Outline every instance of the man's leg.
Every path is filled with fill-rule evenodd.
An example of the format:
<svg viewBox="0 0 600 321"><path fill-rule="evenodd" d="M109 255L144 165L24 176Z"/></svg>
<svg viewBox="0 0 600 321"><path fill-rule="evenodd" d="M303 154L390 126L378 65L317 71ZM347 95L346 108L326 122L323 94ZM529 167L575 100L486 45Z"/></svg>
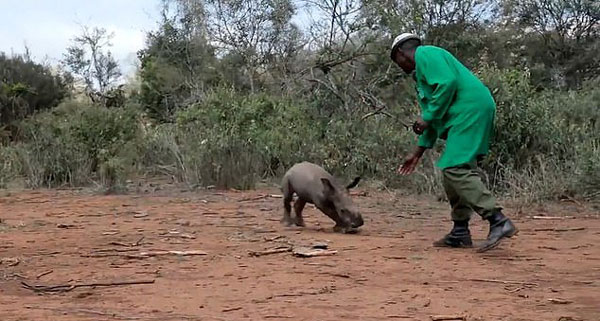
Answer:
<svg viewBox="0 0 600 321"><path fill-rule="evenodd" d="M468 228L468 223L473 210L461 201L460 197L457 193L451 181L447 179L444 174L443 185L451 207L451 217L454 225L451 231L441 239L433 243L434 246L439 247L472 247L472 242L470 232Z"/></svg>
<svg viewBox="0 0 600 321"><path fill-rule="evenodd" d="M448 168L444 170L444 179L448 181L453 187L456 193L460 197L461 203L471 208L475 211L484 219L489 221L490 225L490 231L487 239L479 249L480 252L486 251L497 246L502 238L507 237L511 237L516 233L516 229L512 222L502 212L501 207L498 207L495 198L483 183L474 166L466 166L460 167Z"/></svg>

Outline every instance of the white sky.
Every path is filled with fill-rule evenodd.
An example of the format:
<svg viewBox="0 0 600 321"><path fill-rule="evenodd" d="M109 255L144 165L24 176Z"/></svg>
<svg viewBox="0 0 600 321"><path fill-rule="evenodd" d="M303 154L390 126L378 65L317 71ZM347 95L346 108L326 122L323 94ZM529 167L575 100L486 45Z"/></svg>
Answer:
<svg viewBox="0 0 600 321"><path fill-rule="evenodd" d="M102 27L114 33L113 44L110 50L119 63L124 74L128 74L134 71L137 60L136 55L137 51L144 48L146 32L156 29L159 18L160 0L0 0L0 51L7 53L23 53L26 44L29 48L34 60L54 65L58 64L70 43L71 39L81 33L81 26L96 27ZM301 24L307 20L307 14L304 8L298 8L298 14L293 21Z"/></svg>
<svg viewBox="0 0 600 321"><path fill-rule="evenodd" d="M114 33L113 46L110 50L119 62L125 73L132 71L136 58L136 52L144 47L145 33L154 29L159 18L159 0L153 0L37 0L0 0L0 50L8 54L13 53L23 53L25 44L29 47L33 58L37 61L45 61L53 65L58 63L73 37L80 34L82 25L93 27L102 27Z"/></svg>

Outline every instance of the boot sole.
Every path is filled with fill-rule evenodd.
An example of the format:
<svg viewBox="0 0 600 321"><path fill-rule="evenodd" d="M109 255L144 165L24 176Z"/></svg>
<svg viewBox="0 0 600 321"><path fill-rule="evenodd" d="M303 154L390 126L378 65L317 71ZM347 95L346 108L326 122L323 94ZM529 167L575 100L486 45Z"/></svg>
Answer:
<svg viewBox="0 0 600 321"><path fill-rule="evenodd" d="M433 247L442 248L471 248L474 246L473 245L472 241L468 242L462 242L456 245L453 245L445 243L440 241L437 241L432 244Z"/></svg>
<svg viewBox="0 0 600 321"><path fill-rule="evenodd" d="M433 247L440 248L473 248L473 247L472 243L471 245L462 244L457 246L453 246L445 244L433 244Z"/></svg>
<svg viewBox="0 0 600 321"><path fill-rule="evenodd" d="M517 234L519 230L515 228L513 232L508 233L500 238L494 243L487 246L486 247L478 248L476 252L478 253L482 253L495 248L499 245L504 238L511 238Z"/></svg>

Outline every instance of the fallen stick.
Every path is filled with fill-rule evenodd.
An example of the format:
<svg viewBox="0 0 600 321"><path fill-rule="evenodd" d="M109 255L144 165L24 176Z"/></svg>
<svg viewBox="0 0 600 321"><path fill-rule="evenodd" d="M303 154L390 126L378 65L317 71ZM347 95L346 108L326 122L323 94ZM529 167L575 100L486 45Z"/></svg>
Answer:
<svg viewBox="0 0 600 321"><path fill-rule="evenodd" d="M408 258L404 256L383 256L383 258L388 259L401 260L405 260Z"/></svg>
<svg viewBox="0 0 600 321"><path fill-rule="evenodd" d="M399 319L413 319L414 317L406 315L387 315L386 318Z"/></svg>
<svg viewBox="0 0 600 321"><path fill-rule="evenodd" d="M129 244L121 242L114 241L114 242L107 243L110 245L119 246L128 247L132 247L133 245L134 244Z"/></svg>
<svg viewBox="0 0 600 321"><path fill-rule="evenodd" d="M337 250L313 250L315 251L307 252L299 252L293 253L296 255L295 256L308 258L309 257L327 256L331 256L337 254Z"/></svg>
<svg viewBox="0 0 600 321"><path fill-rule="evenodd" d="M309 263L307 263L307 265L318 266L332 267L336 267L336 265L332 264L321 263L311 262Z"/></svg>
<svg viewBox="0 0 600 321"><path fill-rule="evenodd" d="M466 321L466 317L463 315L439 315L435 316L431 316L432 321Z"/></svg>
<svg viewBox="0 0 600 321"><path fill-rule="evenodd" d="M145 238L144 236L141 236L140 239L137 240L135 244L132 245L134 246L139 246L141 243Z"/></svg>
<svg viewBox="0 0 600 321"><path fill-rule="evenodd" d="M39 279L44 276L49 274L53 273L53 270L48 270L50 271L46 271L41 273L36 276L36 279Z"/></svg>
<svg viewBox="0 0 600 321"><path fill-rule="evenodd" d="M579 227L575 228L557 228L553 231L559 232L576 231L580 231L585 230L585 227Z"/></svg>
<svg viewBox="0 0 600 321"><path fill-rule="evenodd" d="M117 252L115 253L128 252L134 252L138 250L129 248L124 249L120 249L106 248L105 249L101 249L93 250L93 253L111 253Z"/></svg>
<svg viewBox="0 0 600 321"><path fill-rule="evenodd" d="M285 236L281 235L277 235L279 236L269 237L271 238L264 237L265 241L270 242L283 238L285 238Z"/></svg>
<svg viewBox="0 0 600 321"><path fill-rule="evenodd" d="M186 256L192 256L196 255L200 256L204 255L208 255L208 253L200 250L190 251L180 251L171 250L167 251L157 251L143 252L132 254L134 253L128 253L122 254L118 252L116 253L100 253L96 254L82 255L82 257L105 257L118 256L133 259L142 259L151 257L156 256L173 255Z"/></svg>
<svg viewBox="0 0 600 321"><path fill-rule="evenodd" d="M555 304L569 304L573 303L573 301L564 299L554 298L549 298L548 301Z"/></svg>
<svg viewBox="0 0 600 321"><path fill-rule="evenodd" d="M137 256L144 257L160 256L167 255L191 256L199 256L208 255L208 253L204 251L199 250L181 251L171 250L167 250L169 251L160 251L140 252Z"/></svg>
<svg viewBox="0 0 600 321"><path fill-rule="evenodd" d="M243 308L241 307L235 307L231 308L227 308L222 310L222 312L230 312L240 310Z"/></svg>
<svg viewBox="0 0 600 321"><path fill-rule="evenodd" d="M562 217L552 216L534 216L531 218L535 219L544 220L558 220L571 219L575 217L571 216L566 216Z"/></svg>
<svg viewBox="0 0 600 321"><path fill-rule="evenodd" d="M262 199L267 198L270 196L268 195L262 195L260 196L252 197L240 199L238 202L241 202L254 201Z"/></svg>
<svg viewBox="0 0 600 321"><path fill-rule="evenodd" d="M261 195L259 196L244 198L237 201L239 202L255 201L258 200L268 198L283 198L283 195L271 194L267 194L265 195Z"/></svg>
<svg viewBox="0 0 600 321"><path fill-rule="evenodd" d="M561 232L576 231L580 231L585 230L585 227L577 227L575 228L544 228L534 229L534 231L539 232L546 231Z"/></svg>
<svg viewBox="0 0 600 321"><path fill-rule="evenodd" d="M253 251L249 252L249 255L252 256L257 257L274 254L283 253L288 252L292 250L290 247L287 247L283 248L279 248L271 249L263 251Z"/></svg>
<svg viewBox="0 0 600 321"><path fill-rule="evenodd" d="M194 239L197 237L193 235L192 234L176 232L167 232L169 233L161 234L160 235L161 237L174 238L193 239Z"/></svg>
<svg viewBox="0 0 600 321"><path fill-rule="evenodd" d="M347 274L339 273L322 272L319 274L324 274L336 277L347 278L351 278L351 276Z"/></svg>
<svg viewBox="0 0 600 321"><path fill-rule="evenodd" d="M298 247L293 249L293 253L295 256L302 257L309 257L324 256L328 256L337 254L337 250L329 250L317 249L309 247Z"/></svg>
<svg viewBox="0 0 600 321"><path fill-rule="evenodd" d="M0 259L0 265L2 264L6 264L7 266L12 267L18 265L20 262L21 261L17 258L3 258L5 259Z"/></svg>
<svg viewBox="0 0 600 321"><path fill-rule="evenodd" d="M153 279L151 280L141 280L129 281L109 282L105 282L82 284L72 284L47 286L41 285L31 285L23 281L21 283L24 288L31 290L35 292L68 292L81 287L99 287L118 286L131 285L148 284L152 284L156 281Z"/></svg>
<svg viewBox="0 0 600 321"><path fill-rule="evenodd" d="M273 233L277 231L275 230L264 230L256 229L252 231L257 234L262 234Z"/></svg>
<svg viewBox="0 0 600 321"><path fill-rule="evenodd" d="M549 246L538 246L539 249L543 249L554 250L554 251L558 250L558 248Z"/></svg>
<svg viewBox="0 0 600 321"><path fill-rule="evenodd" d="M292 293L277 294L269 296L262 300L255 300L251 301L254 303L263 303L274 298L289 297L296 297L308 295L317 295L331 293L336 289L325 286L317 291L306 292Z"/></svg>
<svg viewBox="0 0 600 321"><path fill-rule="evenodd" d="M523 287L518 287L518 288L511 290L507 291L510 293L515 293L520 291L523 290Z"/></svg>
<svg viewBox="0 0 600 321"><path fill-rule="evenodd" d="M518 285L520 285L539 286L539 284L531 282L511 281L491 279L467 279L467 281L480 282L497 283L501 284Z"/></svg>
<svg viewBox="0 0 600 321"><path fill-rule="evenodd" d="M138 320L141 318L139 317L125 316L117 314L118 313L97 311L86 309L71 309L59 308L43 307L25 306L26 309L34 309L41 310L56 311L66 313L66 312L70 313L85 314L91 314L103 316L109 316L115 318L126 320Z"/></svg>

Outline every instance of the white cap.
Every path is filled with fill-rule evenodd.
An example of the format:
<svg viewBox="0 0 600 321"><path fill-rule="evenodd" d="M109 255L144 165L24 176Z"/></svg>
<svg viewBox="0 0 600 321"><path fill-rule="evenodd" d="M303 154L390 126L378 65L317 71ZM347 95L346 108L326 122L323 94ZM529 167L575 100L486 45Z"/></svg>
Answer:
<svg viewBox="0 0 600 321"><path fill-rule="evenodd" d="M420 40L419 36L415 35L417 34L409 33L402 33L395 38L392 44L391 49L392 53L396 48L404 42L408 40L413 39Z"/></svg>

